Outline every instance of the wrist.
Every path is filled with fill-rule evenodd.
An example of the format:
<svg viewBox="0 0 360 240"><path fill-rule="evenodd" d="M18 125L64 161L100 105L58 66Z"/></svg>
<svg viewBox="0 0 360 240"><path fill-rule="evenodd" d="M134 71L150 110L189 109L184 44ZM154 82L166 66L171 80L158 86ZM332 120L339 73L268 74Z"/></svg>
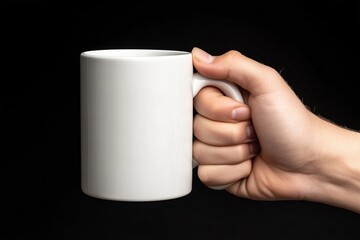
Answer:
<svg viewBox="0 0 360 240"><path fill-rule="evenodd" d="M319 202L348 209L360 213L360 133L342 128L321 119L315 124L319 134L314 138L316 139L315 150L317 153L314 159L315 166L314 171L311 175L312 183L305 196L306 200Z"/></svg>

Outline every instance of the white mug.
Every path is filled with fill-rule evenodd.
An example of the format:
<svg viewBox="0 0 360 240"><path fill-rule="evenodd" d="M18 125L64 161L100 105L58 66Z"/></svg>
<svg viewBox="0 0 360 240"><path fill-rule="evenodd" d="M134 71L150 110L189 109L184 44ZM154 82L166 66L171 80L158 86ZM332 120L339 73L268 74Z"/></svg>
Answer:
<svg viewBox="0 0 360 240"><path fill-rule="evenodd" d="M193 98L203 87L211 85L217 87L230 97L243 102L242 96L238 88L235 84L226 81L212 80L193 72L192 56L190 52L170 50L142 49L107 49L82 52L80 56L81 78L81 187L83 192L90 196L103 199L122 201L154 201L172 199L184 196L190 193L192 189L192 171L195 166L192 159L193 121Z"/></svg>

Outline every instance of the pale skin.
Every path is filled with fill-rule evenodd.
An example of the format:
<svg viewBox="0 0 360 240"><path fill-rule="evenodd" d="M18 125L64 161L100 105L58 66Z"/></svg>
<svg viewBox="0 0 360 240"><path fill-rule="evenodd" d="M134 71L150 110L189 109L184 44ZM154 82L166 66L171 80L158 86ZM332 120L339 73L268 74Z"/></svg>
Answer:
<svg viewBox="0 0 360 240"><path fill-rule="evenodd" d="M194 106L198 114L194 117L194 134L196 138L193 147L194 158L199 162L198 175L201 181L206 185L213 188L225 185L227 191L237 196L257 200L303 200L323 203L343 208L360 213L360 133L350 129L346 129L316 115L307 109L277 71L272 68L247 57L234 50L229 51L219 56L213 56L198 48L194 48L192 52L194 66L200 74L211 78L227 80L235 83L242 88L245 98L245 103L238 102L224 95L217 89L213 87L207 87L201 90L194 99Z"/></svg>

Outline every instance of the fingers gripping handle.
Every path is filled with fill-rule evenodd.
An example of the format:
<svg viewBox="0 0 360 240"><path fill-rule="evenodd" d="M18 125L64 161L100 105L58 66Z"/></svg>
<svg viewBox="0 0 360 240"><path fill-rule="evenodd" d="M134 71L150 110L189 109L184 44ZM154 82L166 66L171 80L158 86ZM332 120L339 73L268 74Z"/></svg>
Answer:
<svg viewBox="0 0 360 240"><path fill-rule="evenodd" d="M233 99L243 103L245 101L244 100L240 91L236 84L233 83L228 81L220 80L215 80L207 78L203 76L196 72L193 76L193 97L195 97L201 89L207 86L211 86L219 88L226 96L233 98ZM221 190L226 188L230 185L225 185L221 186L214 186L210 188L212 188L216 190ZM197 165L198 167L198 163L194 158L193 160L193 167L194 169Z"/></svg>
<svg viewBox="0 0 360 240"><path fill-rule="evenodd" d="M195 97L201 89L207 86L211 86L219 88L226 96L233 98L233 99L238 101L244 103L244 101L241 93L237 85L231 82L222 80L216 80L210 79L199 74L200 73L195 73L193 76L193 97ZM193 158L193 168L197 166L198 165L197 161Z"/></svg>
<svg viewBox="0 0 360 240"><path fill-rule="evenodd" d="M241 93L236 84L233 83L228 81L210 79L203 76L196 72L193 76L193 97L195 97L201 89L207 86L213 86L218 88L226 95L238 101L243 103L244 101Z"/></svg>

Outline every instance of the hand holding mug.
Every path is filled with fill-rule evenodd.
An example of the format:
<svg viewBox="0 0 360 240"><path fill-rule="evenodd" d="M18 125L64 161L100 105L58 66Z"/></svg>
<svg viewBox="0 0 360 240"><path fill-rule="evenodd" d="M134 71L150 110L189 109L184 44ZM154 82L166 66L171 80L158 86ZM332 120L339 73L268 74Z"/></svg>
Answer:
<svg viewBox="0 0 360 240"><path fill-rule="evenodd" d="M199 115L195 117L194 132L198 139L194 144L194 154L199 163L198 174L201 180L208 185L229 184L227 191L241 197L262 200L300 200L315 201L341 207L360 212L360 133L347 128L343 128L317 116L308 110L284 80L279 73L272 68L247 57L236 51L229 51L219 56L211 56L200 49L194 48L192 52L195 68L203 75L211 78L225 80L233 82L240 86L248 92L246 102L251 111L251 121L260 145L259 152L250 160L251 144L247 144L243 135L245 131L238 131L238 124L250 124L246 110L238 111L232 107L228 98L223 97L216 89L204 88L195 98L195 107ZM222 107L218 107L219 99L223 99ZM234 124L233 120L241 120Z"/></svg>

